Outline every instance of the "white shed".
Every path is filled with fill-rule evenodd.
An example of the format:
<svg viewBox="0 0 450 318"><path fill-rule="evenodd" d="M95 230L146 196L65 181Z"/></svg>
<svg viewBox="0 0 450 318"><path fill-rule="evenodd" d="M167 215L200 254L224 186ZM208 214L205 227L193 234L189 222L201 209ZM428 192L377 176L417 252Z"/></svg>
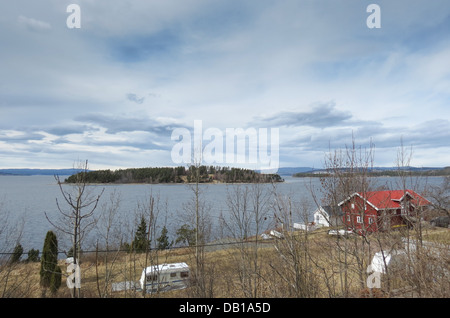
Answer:
<svg viewBox="0 0 450 318"><path fill-rule="evenodd" d="M326 227L335 226L341 225L343 223L342 220L343 215L342 211L340 207L324 206L320 206L313 214L314 219L314 223L318 226L322 226Z"/></svg>

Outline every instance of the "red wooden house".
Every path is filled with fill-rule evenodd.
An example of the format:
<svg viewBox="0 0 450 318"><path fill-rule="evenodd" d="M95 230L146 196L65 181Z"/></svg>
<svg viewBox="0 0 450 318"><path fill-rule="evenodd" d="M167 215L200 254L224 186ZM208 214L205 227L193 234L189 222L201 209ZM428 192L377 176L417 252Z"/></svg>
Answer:
<svg viewBox="0 0 450 318"><path fill-rule="evenodd" d="M410 225L417 210L425 208L431 204L428 200L411 190L389 190L385 191L376 191L361 193L355 193L338 204L342 208L344 225L356 232L361 233L382 231L401 226L406 226Z"/></svg>

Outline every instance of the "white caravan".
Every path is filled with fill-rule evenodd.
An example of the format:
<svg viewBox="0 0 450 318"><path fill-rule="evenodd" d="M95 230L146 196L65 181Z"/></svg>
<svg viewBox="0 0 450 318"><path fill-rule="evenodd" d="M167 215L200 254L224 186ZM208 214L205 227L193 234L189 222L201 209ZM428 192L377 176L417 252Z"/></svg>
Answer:
<svg viewBox="0 0 450 318"><path fill-rule="evenodd" d="M141 276L140 281L140 287L148 292L163 291L185 288L187 285L190 274L189 266L183 262L181 263L175 263L158 265L150 266L144 269Z"/></svg>

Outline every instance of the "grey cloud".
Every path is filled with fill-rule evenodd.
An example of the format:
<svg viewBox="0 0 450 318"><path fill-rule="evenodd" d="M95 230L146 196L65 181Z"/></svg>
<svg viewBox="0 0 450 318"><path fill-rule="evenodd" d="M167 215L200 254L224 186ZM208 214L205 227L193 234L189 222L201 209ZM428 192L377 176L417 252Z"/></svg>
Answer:
<svg viewBox="0 0 450 318"><path fill-rule="evenodd" d="M0 141L20 142L25 142L31 140L42 140L45 136L39 133L28 132L24 132L24 133L16 135L10 136L0 133Z"/></svg>
<svg viewBox="0 0 450 318"><path fill-rule="evenodd" d="M450 120L440 119L420 123L416 125L408 126L404 126L388 127L380 124L380 125L371 129L373 127L362 126L355 130L355 137L364 140L369 140L369 138L373 140L377 148L398 148L401 144L402 141L405 146L417 147L423 149L431 148L448 147L448 142L450 139Z"/></svg>
<svg viewBox="0 0 450 318"><path fill-rule="evenodd" d="M374 144L375 149L394 149L400 147L402 141L405 146L412 146L413 148L428 149L444 147L448 147L448 140L450 140L450 120L440 119L421 123L413 126L386 126L380 123L368 122L361 122L357 125L346 127L330 127L326 129L314 129L311 133L309 130L304 133L299 130L297 136L289 137L287 141L282 143L284 147L295 147L309 151L327 151L330 149L341 148L352 143L353 138L358 145L365 145Z"/></svg>
<svg viewBox="0 0 450 318"><path fill-rule="evenodd" d="M404 140L410 144L420 146L421 148L440 147L448 147L450 138L450 121L445 119L437 119L435 120L429 121L410 127L405 131Z"/></svg>
<svg viewBox="0 0 450 318"><path fill-rule="evenodd" d="M99 146L103 147L107 146L122 147L129 147L141 150L170 150L172 146L169 142L159 144L150 136L144 140L134 140L130 139L125 141L121 140L85 140L84 144L92 146ZM161 136L157 136L158 140L162 139Z"/></svg>
<svg viewBox="0 0 450 318"><path fill-rule="evenodd" d="M352 116L349 112L337 110L334 103L330 102L331 103L325 103L315 104L310 111L304 112L300 112L286 111L277 113L270 117L260 118L255 121L266 125L275 126L307 126L320 128L324 128L332 126L339 126L348 123Z"/></svg>
<svg viewBox="0 0 450 318"><path fill-rule="evenodd" d="M97 129L99 128L94 128L90 126L86 125L70 125L66 126L55 126L44 129L47 132L53 135L59 136L63 136L71 134L82 134L87 131L99 130Z"/></svg>
<svg viewBox="0 0 450 318"><path fill-rule="evenodd" d="M76 121L94 124L106 128L106 132L112 134L120 132L124 132L141 131L162 134L170 134L174 128L181 127L185 127L178 124L165 124L149 118L143 118L119 116L110 116L97 113L95 114L88 114L79 116L75 118Z"/></svg>
<svg viewBox="0 0 450 318"><path fill-rule="evenodd" d="M170 30L164 30L150 34L129 36L125 38L115 38L110 39L111 56L112 56L118 61L132 63L145 61L153 57L162 57L167 58L168 54L170 56L179 49L180 43L179 35L177 33Z"/></svg>
<svg viewBox="0 0 450 318"><path fill-rule="evenodd" d="M128 93L130 94L127 94L127 99L130 101L134 102L138 104L142 104L144 102L145 98L143 97L139 98L136 94L132 93Z"/></svg>

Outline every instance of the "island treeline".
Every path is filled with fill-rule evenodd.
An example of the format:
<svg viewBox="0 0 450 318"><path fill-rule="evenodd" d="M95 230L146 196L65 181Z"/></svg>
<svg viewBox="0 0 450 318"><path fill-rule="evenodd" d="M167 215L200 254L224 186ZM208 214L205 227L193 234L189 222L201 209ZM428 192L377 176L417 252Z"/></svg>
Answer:
<svg viewBox="0 0 450 318"><path fill-rule="evenodd" d="M85 174L82 179L89 183L150 183L154 184L161 183L191 183L195 182L206 183L251 183L260 182L264 183L273 182L280 182L285 181L277 174L262 174L249 169L224 167L204 166L191 166L187 168L181 166L177 167L159 167L133 168L113 170L94 170L77 173L65 179L65 183L76 183L81 173Z"/></svg>
<svg viewBox="0 0 450 318"><path fill-rule="evenodd" d="M374 169L369 171L354 169L352 171L348 171L348 173L357 174L367 174L368 176L379 177L395 177L400 175L398 174L408 174L412 176L421 176L425 177L442 176L450 176L450 165L449 167L439 168L417 168L409 167L400 169L392 168L389 170L378 170ZM335 172L323 169L319 170L304 172L299 172L292 175L294 177L321 177L331 175ZM346 169L340 169L341 172L346 172Z"/></svg>

